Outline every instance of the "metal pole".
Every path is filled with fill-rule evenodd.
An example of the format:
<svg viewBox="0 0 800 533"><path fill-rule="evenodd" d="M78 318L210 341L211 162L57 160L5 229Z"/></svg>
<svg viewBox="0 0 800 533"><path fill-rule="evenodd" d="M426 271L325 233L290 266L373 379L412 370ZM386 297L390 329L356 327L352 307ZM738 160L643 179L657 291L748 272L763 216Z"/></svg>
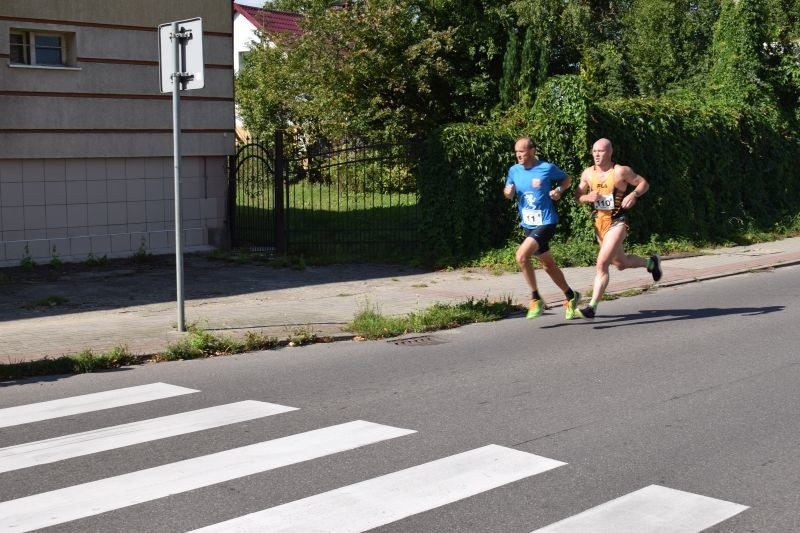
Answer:
<svg viewBox="0 0 800 533"><path fill-rule="evenodd" d="M172 37L175 73L173 75L173 96L172 100L173 120L174 179L175 227L176 271L178 332L185 332L184 301L182 229L181 194L181 154L180 147L181 133L180 110L180 94L183 66L181 62L181 40L178 36L179 26L177 22L172 23Z"/></svg>
<svg viewBox="0 0 800 533"><path fill-rule="evenodd" d="M274 136L275 152L274 177L274 186L275 206L274 204L276 235L276 252L279 254L285 254L288 248L287 241L286 216L286 212L284 196L284 151L283 132L277 129Z"/></svg>

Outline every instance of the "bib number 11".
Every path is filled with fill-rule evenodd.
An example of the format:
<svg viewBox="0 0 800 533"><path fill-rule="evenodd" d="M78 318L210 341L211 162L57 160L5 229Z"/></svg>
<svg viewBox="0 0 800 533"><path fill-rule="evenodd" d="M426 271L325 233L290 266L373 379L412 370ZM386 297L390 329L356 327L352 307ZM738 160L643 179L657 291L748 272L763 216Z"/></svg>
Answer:
<svg viewBox="0 0 800 533"><path fill-rule="evenodd" d="M523 209L522 214L522 218L524 223L530 226L537 226L542 225L543 216L542 215L542 210L534 209Z"/></svg>

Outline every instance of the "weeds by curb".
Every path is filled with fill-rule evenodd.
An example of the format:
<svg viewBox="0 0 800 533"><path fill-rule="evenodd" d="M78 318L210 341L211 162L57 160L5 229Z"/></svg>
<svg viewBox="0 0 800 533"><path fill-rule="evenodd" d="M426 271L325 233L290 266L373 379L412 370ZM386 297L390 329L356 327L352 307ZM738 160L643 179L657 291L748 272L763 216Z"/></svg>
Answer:
<svg viewBox="0 0 800 533"><path fill-rule="evenodd" d="M254 351L275 349L287 346L296 346L329 341L328 337L319 337L311 331L302 328L292 332L289 337L283 340L257 332L248 332L242 340L213 334L196 326L189 326L186 338L168 346L164 351L154 354L132 354L126 346L115 347L110 352L96 353L88 349L76 354L38 360L4 364L0 363L0 382L47 375L87 373L155 362L206 358Z"/></svg>
<svg viewBox="0 0 800 533"><path fill-rule="evenodd" d="M348 324L345 329L354 333L361 338L368 339L375 339L393 337L408 333L417 333L454 328L471 323L496 321L506 317L519 309L508 296L505 300L497 302L486 299L476 300L472 298L463 303L451 305L443 304L436 304L426 310L401 317L384 317L375 308L367 307L356 315L353 321Z"/></svg>
<svg viewBox="0 0 800 533"><path fill-rule="evenodd" d="M298 346L331 341L330 337L318 337L311 329L299 328L291 332L284 340L258 332L247 332L243 340L212 333L196 325L188 325L186 337L170 345L163 351L156 354L133 354L124 346L116 347L109 352L96 354L89 349L78 354L25 362L0 364L0 382L47 375L86 373L154 362L185 360L214 357L256 351ZM356 316L347 329L360 337L373 339L397 336L406 333L448 329L471 323L501 320L518 309L508 298L500 302L470 299L464 303L452 305L438 304L424 311L397 318L382 317L375 309L366 309Z"/></svg>

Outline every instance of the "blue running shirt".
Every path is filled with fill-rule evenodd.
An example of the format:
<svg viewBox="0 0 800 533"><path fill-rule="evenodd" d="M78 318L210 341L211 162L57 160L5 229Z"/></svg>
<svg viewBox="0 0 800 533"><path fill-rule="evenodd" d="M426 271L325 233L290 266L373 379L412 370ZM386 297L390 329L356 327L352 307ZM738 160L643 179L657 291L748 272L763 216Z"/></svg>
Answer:
<svg viewBox="0 0 800 533"><path fill-rule="evenodd" d="M521 218L520 224L523 228L532 229L540 225L555 224L559 221L555 205L549 195L550 191L567 177L565 172L558 167L545 161L537 160L536 164L528 170L521 164L516 164L509 168L506 186L514 184L518 201L518 207Z"/></svg>

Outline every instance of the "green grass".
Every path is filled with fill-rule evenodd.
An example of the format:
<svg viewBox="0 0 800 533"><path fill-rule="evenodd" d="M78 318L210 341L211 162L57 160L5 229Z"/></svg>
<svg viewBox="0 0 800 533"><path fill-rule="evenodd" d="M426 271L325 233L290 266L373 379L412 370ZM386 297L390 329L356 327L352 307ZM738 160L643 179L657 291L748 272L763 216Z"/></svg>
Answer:
<svg viewBox="0 0 800 533"><path fill-rule="evenodd" d="M62 374L87 373L149 362L181 360L201 358L277 348L281 346L292 346L311 343L320 340L312 333L305 329L292 332L289 338L280 342L276 337L268 336L260 332L248 332L242 340L217 335L195 326L189 326L187 336L179 341L170 345L162 352L156 354L134 355L125 347L116 347L107 353L96 353L89 349L77 354L32 361L0 364L0 381L45 375Z"/></svg>
<svg viewBox="0 0 800 533"><path fill-rule="evenodd" d="M388 317L381 315L376 308L367 308L358 313L345 329L367 339L374 339L392 337L408 333L416 333L448 329L471 323L486 322L499 320L520 309L508 299L498 302L491 302L487 299L470 299L463 303L455 304L437 304L425 310L398 317Z"/></svg>
<svg viewBox="0 0 800 533"><path fill-rule="evenodd" d="M165 351L157 355L154 359L160 361L185 360L238 353L243 352L243 343L229 337L216 335L194 326L189 326L186 338L168 346Z"/></svg>
<svg viewBox="0 0 800 533"><path fill-rule="evenodd" d="M152 357L153 361L161 361L184 360L234 354L250 351L273 349L292 342L291 337L282 343L275 337L267 336L260 332L247 332L242 340L227 336L215 334L206 330L195 324L189 324L187 328L187 335L178 342L168 345L164 351Z"/></svg>
<svg viewBox="0 0 800 533"><path fill-rule="evenodd" d="M131 354L126 347L116 347L107 353L96 354L91 350L85 350L78 354L25 362L21 362L5 364L0 364L0 381L47 375L85 373L121 367L141 362L140 358Z"/></svg>

